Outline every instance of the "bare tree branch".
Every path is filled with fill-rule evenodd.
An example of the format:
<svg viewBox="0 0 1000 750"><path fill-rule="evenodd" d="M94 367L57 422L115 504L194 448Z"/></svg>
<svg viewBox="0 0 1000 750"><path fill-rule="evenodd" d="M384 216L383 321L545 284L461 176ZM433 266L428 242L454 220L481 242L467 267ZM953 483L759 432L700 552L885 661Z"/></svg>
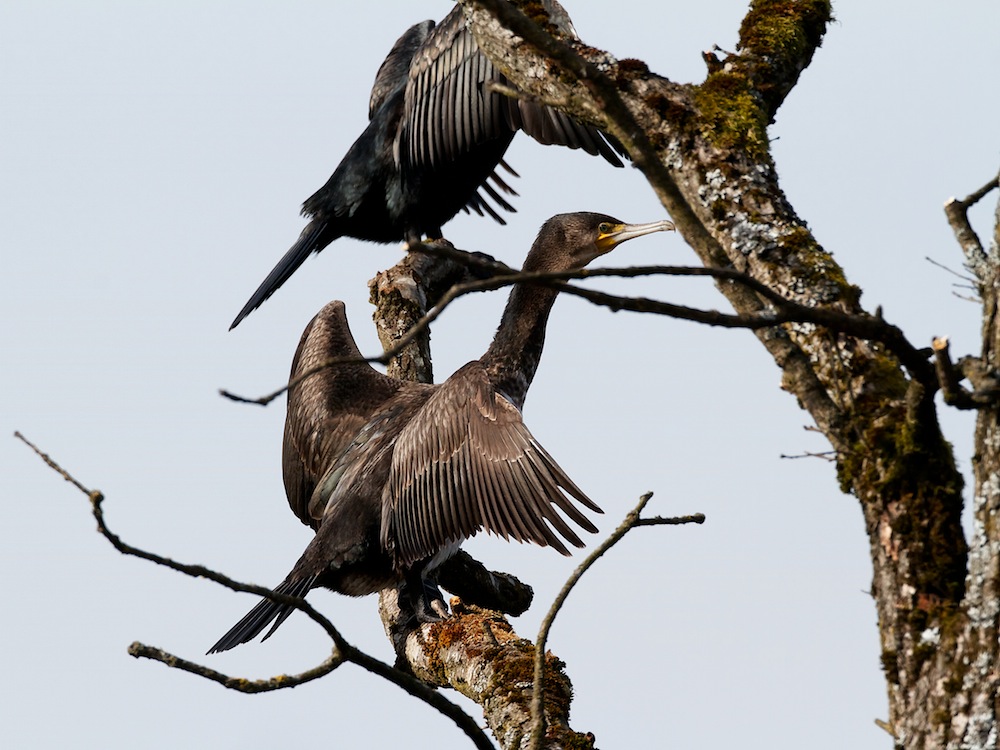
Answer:
<svg viewBox="0 0 1000 750"><path fill-rule="evenodd" d="M944 205L945 214L965 257L966 265L975 276L980 285L987 283L990 273L988 266L988 256L977 233L973 229L968 217L968 210L990 192L1000 186L1000 174L962 200L952 197L947 200Z"/></svg>
<svg viewBox="0 0 1000 750"><path fill-rule="evenodd" d="M535 643L533 694L531 706L532 727L529 747L533 750L541 750L546 732L546 723L544 707L544 686L547 638L555 619L572 590L582 577L593 564L616 544L630 531L638 526L669 525L678 525L692 523L704 524L705 516L700 514L671 518L656 517L642 519L640 514L654 494L648 492L641 497L639 502L609 537L592 551L573 572L555 598L541 624Z"/></svg>
<svg viewBox="0 0 1000 750"><path fill-rule="evenodd" d="M950 345L947 337L937 337L931 342L935 357L935 368L945 402L952 407L962 410L973 410L983 408L996 402L996 394L970 392L961 385L961 376L965 377L959 368L954 365L950 355Z"/></svg>
<svg viewBox="0 0 1000 750"><path fill-rule="evenodd" d="M231 677L200 664L183 659L158 648L146 645L137 641L128 646L128 654L136 658L144 658L160 662L169 667L181 670L218 683L229 689L244 693L253 694L295 687L327 675L345 662L343 656L335 652L323 662L315 667L295 675L281 675L261 680L250 680L240 677Z"/></svg>
<svg viewBox="0 0 1000 750"><path fill-rule="evenodd" d="M334 357L304 372L279 389L258 398L246 398L222 389L221 395L237 402L266 405L307 378L331 366L364 362L386 364L394 360L415 340L424 335L431 324L458 298L471 293L495 290L520 283L540 283L611 309L657 314L719 327L759 330L789 324L811 324L824 327L834 332L881 343L888 347L917 379L932 391L938 388L933 366L928 362L928 352L916 348L897 327L885 321L881 315L852 314L833 308L809 306L790 300L743 272L728 268L669 266L639 266L619 268L587 268L566 272L515 272L498 262L449 247L433 249L434 254L453 259L463 259L473 266L501 272L501 275L456 284L447 289L436 303L383 354L362 358ZM616 296L563 283L567 280L608 277L629 278L653 275L688 277L710 277L718 281L742 285L769 303L769 307L753 313L729 314L642 298Z"/></svg>

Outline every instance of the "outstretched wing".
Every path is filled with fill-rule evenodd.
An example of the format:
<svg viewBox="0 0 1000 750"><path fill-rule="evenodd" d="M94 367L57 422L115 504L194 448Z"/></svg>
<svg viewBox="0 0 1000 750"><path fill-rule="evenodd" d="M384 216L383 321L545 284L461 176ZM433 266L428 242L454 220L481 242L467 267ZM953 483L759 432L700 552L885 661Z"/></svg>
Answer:
<svg viewBox="0 0 1000 750"><path fill-rule="evenodd" d="M287 498L291 509L302 522L316 528L322 519L323 507L315 488L329 468L334 464L377 408L396 392L400 383L376 371L365 362L328 366L292 387L289 393L283 444L283 475ZM290 380L336 357L362 358L348 325L344 303L336 300L325 306L306 327L293 359Z"/></svg>
<svg viewBox="0 0 1000 750"><path fill-rule="evenodd" d="M569 554L563 540L579 548L583 543L564 517L590 533L597 530L573 501L599 513L601 509L583 493L528 431L516 406L494 390L479 362L473 362L458 371L435 392L399 435L393 453L389 478L383 498L382 545L401 567L430 556L449 543L469 537L482 528L503 537L550 546L564 554Z"/></svg>
<svg viewBox="0 0 1000 750"><path fill-rule="evenodd" d="M434 27L413 57L404 96L403 120L394 145L397 162L405 166L432 166L458 161L489 141L512 137L517 130L522 130L543 144L553 144L582 149L593 155L600 155L615 166L623 166L615 151L623 153L619 146L611 144L600 131L550 107L522 98L512 98L493 90L490 84L511 85L480 50L473 36L466 27L461 7L457 5L441 23ZM481 188L494 200L499 199L493 187L484 182ZM469 208L482 210L483 196L477 195L478 200L470 201ZM494 179L500 189L512 193L501 180ZM498 205L510 210L501 198Z"/></svg>
<svg viewBox="0 0 1000 750"><path fill-rule="evenodd" d="M412 26L398 38L377 72L370 96L369 107L369 119L371 120L382 104L405 85L414 54L423 44L435 26L434 20L426 20Z"/></svg>

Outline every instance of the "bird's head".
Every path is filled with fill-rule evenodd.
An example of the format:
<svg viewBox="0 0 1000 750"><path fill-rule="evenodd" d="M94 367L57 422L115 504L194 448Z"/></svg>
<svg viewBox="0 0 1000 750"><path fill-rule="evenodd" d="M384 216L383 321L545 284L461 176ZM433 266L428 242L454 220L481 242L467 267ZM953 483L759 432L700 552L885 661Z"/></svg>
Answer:
<svg viewBox="0 0 1000 750"><path fill-rule="evenodd" d="M666 220L642 224L628 224L608 215L589 212L578 212L553 216L543 225L526 259L523 271L562 271L582 268L598 257L602 256L629 239L657 232L675 230L674 224Z"/></svg>

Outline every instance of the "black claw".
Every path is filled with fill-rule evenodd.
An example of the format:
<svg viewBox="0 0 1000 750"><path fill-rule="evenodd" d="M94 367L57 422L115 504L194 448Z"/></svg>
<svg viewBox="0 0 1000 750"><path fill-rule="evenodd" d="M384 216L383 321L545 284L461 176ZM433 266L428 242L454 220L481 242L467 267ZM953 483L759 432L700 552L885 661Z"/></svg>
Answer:
<svg viewBox="0 0 1000 750"><path fill-rule="evenodd" d="M423 623L433 623L442 621L449 616L448 607L438 586L430 580L422 577L417 572L408 577L400 589L402 594L401 601L408 602L418 622Z"/></svg>

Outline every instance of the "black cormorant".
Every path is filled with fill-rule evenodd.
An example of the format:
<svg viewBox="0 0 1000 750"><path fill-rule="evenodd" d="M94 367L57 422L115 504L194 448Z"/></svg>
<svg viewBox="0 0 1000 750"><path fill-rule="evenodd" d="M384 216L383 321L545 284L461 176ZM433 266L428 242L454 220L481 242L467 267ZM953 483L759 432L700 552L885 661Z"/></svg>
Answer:
<svg viewBox="0 0 1000 750"><path fill-rule="evenodd" d="M465 24L461 6L456 6L438 26L430 20L414 25L399 38L378 71L371 94L368 126L349 150L326 184L303 204L302 213L312 220L237 315L229 328L233 328L277 290L309 256L343 235L381 243L401 241L419 242L423 236L441 238L441 227L463 208L490 215L499 222L505 223L483 194L507 211L515 210L487 180L491 179L502 192L514 193L495 172L516 131L523 130L541 143L563 145L601 155L617 167L623 164L600 131L532 100L511 98L491 89L491 83L510 84L481 52ZM564 11L553 16L573 30Z"/></svg>
<svg viewBox="0 0 1000 750"><path fill-rule="evenodd" d="M284 478L290 504L299 518L319 529L290 573L274 591L300 597L318 585L356 597L404 582L408 599L419 621L435 621L445 606L428 574L479 530L568 552L565 544L584 545L560 513L589 533L597 530L572 501L598 513L600 509L579 489L528 431L520 412L541 356L547 319L558 292L550 287L518 283L512 290L493 342L483 356L465 365L439 386L396 380L364 364L326 368L293 388L289 397L284 450ZM632 226L600 213L575 213L555 216L544 224L524 263L524 271L559 271L580 268L630 238L674 228L668 220ZM292 376L330 358L358 353L341 302L331 302L310 322L298 346ZM252 639L274 621L269 636L294 608L264 599L217 642L208 653L227 650Z"/></svg>

